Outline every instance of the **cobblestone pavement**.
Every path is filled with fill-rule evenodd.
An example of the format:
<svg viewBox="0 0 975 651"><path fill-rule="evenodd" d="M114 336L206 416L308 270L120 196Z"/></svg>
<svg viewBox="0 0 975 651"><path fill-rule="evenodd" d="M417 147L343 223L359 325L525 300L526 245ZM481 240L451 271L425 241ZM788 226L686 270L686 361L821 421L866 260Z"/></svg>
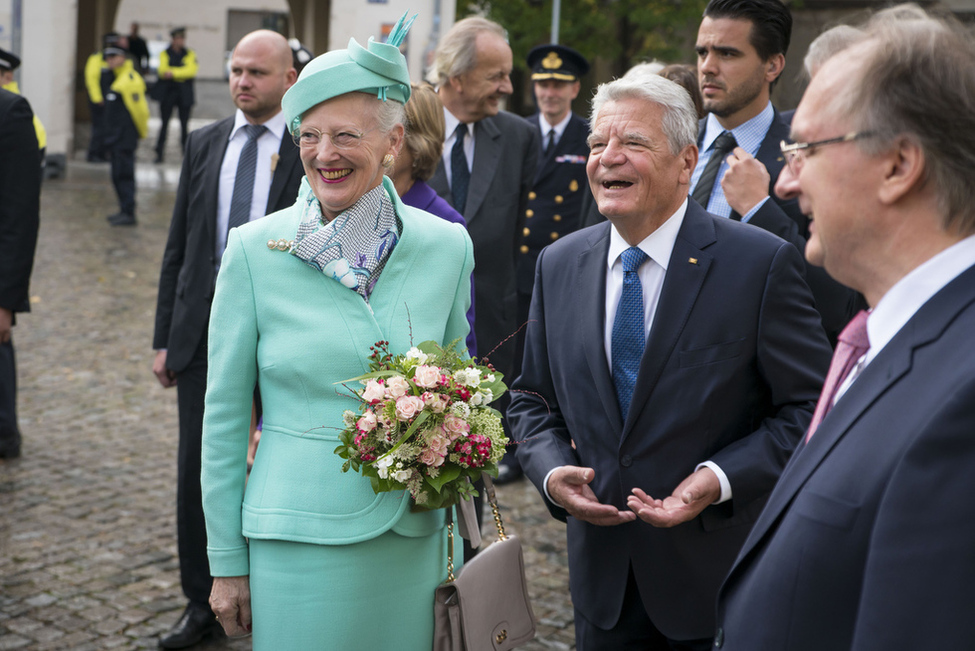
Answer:
<svg viewBox="0 0 975 651"><path fill-rule="evenodd" d="M158 272L179 172L178 150L162 167L150 164L152 136L144 142L138 156L138 227L112 229L104 220L117 206L106 166L71 162L65 178L45 182L42 198L42 225L32 284L33 312L20 318L15 331L19 371L20 420L24 438L22 459L0 463L0 649L155 649L158 636L176 621L184 604L179 584L174 518L177 434L176 392L160 388L151 373L151 343ZM568 598L564 526L550 518L529 482L498 488L508 529L523 537L531 596L539 625L537 638L524 649L573 649L572 609ZM220 639L197 646L201 649L250 649L250 641Z"/></svg>

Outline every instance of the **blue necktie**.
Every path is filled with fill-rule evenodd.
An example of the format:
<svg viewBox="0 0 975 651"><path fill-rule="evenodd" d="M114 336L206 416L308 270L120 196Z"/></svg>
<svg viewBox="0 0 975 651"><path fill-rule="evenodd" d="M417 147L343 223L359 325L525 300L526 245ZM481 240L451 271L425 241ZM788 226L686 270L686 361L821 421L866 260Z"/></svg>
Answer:
<svg viewBox="0 0 975 651"><path fill-rule="evenodd" d="M623 287L614 322L611 341L612 373L623 420L626 420L645 345L645 320L642 285L637 270L649 257L637 247L631 247L621 254L624 273Z"/></svg>
<svg viewBox="0 0 975 651"><path fill-rule="evenodd" d="M251 206L256 173L257 151L257 139L268 129L263 125L253 125L249 124L244 127L248 139L241 151L238 163L232 195L228 221L228 230L246 223L250 220Z"/></svg>
<svg viewBox="0 0 975 651"><path fill-rule="evenodd" d="M464 139L467 134L467 124L459 123L455 132L455 142L451 151L451 189L454 202L454 209L463 214L466 203L470 177L470 173L464 148Z"/></svg>

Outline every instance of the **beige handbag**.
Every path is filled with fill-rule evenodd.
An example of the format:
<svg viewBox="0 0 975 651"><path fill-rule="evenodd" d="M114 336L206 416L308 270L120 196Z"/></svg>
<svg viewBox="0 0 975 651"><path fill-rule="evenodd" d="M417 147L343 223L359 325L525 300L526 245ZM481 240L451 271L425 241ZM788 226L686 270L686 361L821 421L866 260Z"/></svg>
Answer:
<svg viewBox="0 0 975 651"><path fill-rule="evenodd" d="M453 570L453 521L448 522L448 576L446 581L437 588L435 595L435 624L434 651L508 651L535 638L535 621L527 590L521 544L517 537L505 535L493 485L488 475L483 476L485 487L500 538L462 566L455 576Z"/></svg>

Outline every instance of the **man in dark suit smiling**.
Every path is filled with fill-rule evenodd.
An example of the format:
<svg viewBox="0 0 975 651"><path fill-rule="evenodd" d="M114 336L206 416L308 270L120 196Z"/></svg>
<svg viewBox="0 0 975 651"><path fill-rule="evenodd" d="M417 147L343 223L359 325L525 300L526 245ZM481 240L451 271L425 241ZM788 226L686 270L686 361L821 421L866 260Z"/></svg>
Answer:
<svg viewBox="0 0 975 651"><path fill-rule="evenodd" d="M162 264L153 345L157 351L153 371L163 387L177 386L180 428L177 512L181 581L189 606L171 631L159 641L164 648L176 649L191 646L218 628L208 603L212 583L206 552L206 536L200 484L202 426L207 367L207 328L215 280L229 228L292 205L303 173L296 149L281 113L280 99L296 79L291 50L283 36L263 29L243 37L235 49L231 63L230 90L237 109L236 115L194 132L188 137L170 232Z"/></svg>
<svg viewBox="0 0 975 651"><path fill-rule="evenodd" d="M539 254L522 373L514 385L510 416L523 470L543 494L553 516L567 520L570 578L578 649L702 650L710 648L716 591L806 425L828 364L829 348L802 273L802 261L795 247L761 230L709 214L686 196L697 158L695 109L686 90L660 76L646 75L602 85L594 98L588 177L598 208L610 220L559 239Z"/></svg>

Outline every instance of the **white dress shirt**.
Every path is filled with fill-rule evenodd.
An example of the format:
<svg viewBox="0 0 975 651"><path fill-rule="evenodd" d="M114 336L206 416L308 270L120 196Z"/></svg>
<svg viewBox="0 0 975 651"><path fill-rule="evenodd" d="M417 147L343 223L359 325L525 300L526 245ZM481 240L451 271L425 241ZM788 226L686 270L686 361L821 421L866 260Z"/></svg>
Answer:
<svg viewBox="0 0 975 651"><path fill-rule="evenodd" d="M448 110L444 107L445 125L445 131L446 137L442 157L448 185L452 188L452 163L451 159L452 151L456 138L455 132L460 121ZM465 139L464 144L464 150L469 170L471 170L473 165L475 144L474 141L474 123L467 123L467 131L468 135Z"/></svg>
<svg viewBox="0 0 975 651"><path fill-rule="evenodd" d="M216 228L215 235L215 256L219 262L226 246L227 229L232 198L239 158L242 150L247 141L247 135L243 128L248 123L242 111L238 109L220 170ZM274 166L278 157L282 139L286 134L286 126L283 112L280 112L262 124L268 129L256 140L258 148L254 188L251 203L250 222L265 216Z"/></svg>
<svg viewBox="0 0 975 651"><path fill-rule="evenodd" d="M869 364L926 302L963 272L975 264L975 235L968 237L939 253L912 270L888 290L868 316L867 330L870 347L838 389L834 401L834 405L849 388L863 369Z"/></svg>
<svg viewBox="0 0 975 651"><path fill-rule="evenodd" d="M542 149L544 150L547 144L550 132L554 132L554 137L553 146L557 145L570 121L572 114L570 110L566 115L559 123L553 126L549 124L543 115L540 112L538 116L539 125L542 135Z"/></svg>
<svg viewBox="0 0 975 651"><path fill-rule="evenodd" d="M638 270L643 293L645 336L649 337L672 252L686 212L687 204L686 198L676 212L663 224L637 245L649 258ZM621 296L624 276L621 255L630 246L617 231L615 226L611 226L609 247L607 256L606 295L604 318L604 348L608 365L612 369L612 332L617 309ZM731 486L726 474L713 461L705 461L694 468L709 467L717 475L721 488L721 494L716 504L731 499ZM548 480L555 468L546 475L543 486L546 497L555 504L547 490ZM654 496L660 499L666 496Z"/></svg>

